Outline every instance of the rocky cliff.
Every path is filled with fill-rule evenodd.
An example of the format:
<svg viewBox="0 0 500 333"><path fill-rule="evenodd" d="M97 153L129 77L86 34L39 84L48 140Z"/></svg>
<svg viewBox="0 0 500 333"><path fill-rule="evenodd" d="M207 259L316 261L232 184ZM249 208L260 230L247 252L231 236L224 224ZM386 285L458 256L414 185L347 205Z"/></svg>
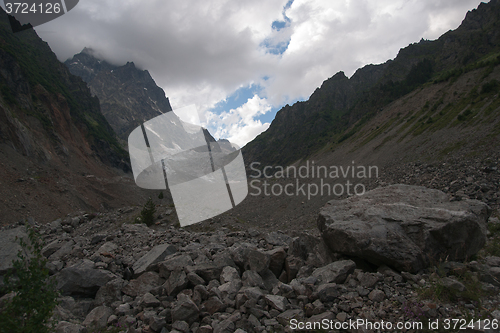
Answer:
<svg viewBox="0 0 500 333"><path fill-rule="evenodd" d="M102 112L119 137L126 141L131 131L144 122L161 114L172 110L168 99L162 89L158 87L147 70L139 70L132 61L122 66L115 66L95 57L91 49L86 48L80 53L65 62L72 74L79 76L87 83L93 95L99 98Z"/></svg>
<svg viewBox="0 0 500 333"><path fill-rule="evenodd" d="M85 82L70 73L45 43L30 29L15 34L11 31L7 15L0 10L0 148L1 162L0 213L3 222L12 222L34 215L43 222L74 210L97 210L127 202L132 203L138 194L132 187L127 198L123 197L123 186L130 188L130 178L122 178L130 169L127 153L119 144L115 133L101 112L98 99L92 96ZM112 179L117 176L117 182L109 181L105 184L101 179Z"/></svg>

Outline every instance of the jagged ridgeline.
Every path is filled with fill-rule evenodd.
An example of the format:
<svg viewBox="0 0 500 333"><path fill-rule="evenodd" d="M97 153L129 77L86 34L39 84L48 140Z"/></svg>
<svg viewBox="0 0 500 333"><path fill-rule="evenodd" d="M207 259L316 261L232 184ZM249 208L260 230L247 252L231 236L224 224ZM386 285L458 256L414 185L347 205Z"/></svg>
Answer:
<svg viewBox="0 0 500 333"><path fill-rule="evenodd" d="M269 129L244 147L243 151L246 162L257 161L267 165L285 165L312 155L323 149L333 150L346 140L363 131L363 126L392 102L425 86L453 81L467 73L484 67L486 78L500 62L500 0L491 0L488 4L483 3L476 9L468 12L460 27L453 31L449 31L434 41L422 40L400 50L396 58L379 65L368 65L360 69L349 79L341 71L324 82L310 97L308 101L298 102L291 106L287 105L278 112ZM491 91L498 90L496 82L480 82L487 85ZM429 126L434 120L430 115L426 120Z"/></svg>
<svg viewBox="0 0 500 333"><path fill-rule="evenodd" d="M65 63L72 74L79 76L87 83L93 95L99 98L102 112L120 139L126 141L130 133L144 122L154 118L163 113L173 111L163 89L158 87L148 71L138 69L132 61L120 66L113 65L99 58L92 49L86 48L80 53L75 55L72 59L68 59Z"/></svg>
<svg viewBox="0 0 500 333"><path fill-rule="evenodd" d="M0 9L0 67L4 69L5 75L0 75L0 91L5 105L16 119L30 128L30 119L35 118L41 123L47 137L51 139L54 146L57 146L61 138L56 127L62 123L54 110L54 101L62 108L68 107L71 118L70 124L75 125L79 132L83 134L93 152L106 164L127 169L128 154L120 145L113 130L101 112L98 99L92 96L85 82L70 73L66 66L59 61L46 43L40 39L34 30L30 29L17 33L12 33L7 14ZM8 135L17 129L8 129L13 126L6 121L0 133L2 141L12 141L16 147L15 135Z"/></svg>

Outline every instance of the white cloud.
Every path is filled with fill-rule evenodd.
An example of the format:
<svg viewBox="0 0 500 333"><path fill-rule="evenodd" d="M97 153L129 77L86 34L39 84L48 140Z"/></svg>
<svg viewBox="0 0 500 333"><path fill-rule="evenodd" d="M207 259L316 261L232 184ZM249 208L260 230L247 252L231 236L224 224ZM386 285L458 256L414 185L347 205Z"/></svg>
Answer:
<svg viewBox="0 0 500 333"><path fill-rule="evenodd" d="M133 61L138 67L149 70L158 85L164 89L174 108L195 104L200 113L205 113L238 89L254 83L263 87L258 97L274 107L306 98L325 80L341 70L349 76L358 68L370 63L380 63L395 57L399 49L422 38L434 39L443 33L458 26L468 11L478 6L480 0L297 0L284 12L290 21L279 31L271 29L273 21L284 21L283 9L288 0L187 0L183 1L165 0L83 0L67 14L35 29L63 61L87 46L97 50L107 60L117 64ZM236 130L228 134L242 142L261 130L267 128L265 124L240 122L235 116ZM281 55L271 54L266 47L279 47L289 42L288 49ZM242 108L242 112L254 112L253 108ZM231 128L226 120L226 129Z"/></svg>
<svg viewBox="0 0 500 333"><path fill-rule="evenodd" d="M270 123L263 123L256 118L271 110L271 106L267 100L255 95L252 98L248 99L246 103L237 108L222 113L218 115L210 112L207 113L207 119L209 127L216 128L214 136L217 138L225 138L241 147L243 146L269 127Z"/></svg>

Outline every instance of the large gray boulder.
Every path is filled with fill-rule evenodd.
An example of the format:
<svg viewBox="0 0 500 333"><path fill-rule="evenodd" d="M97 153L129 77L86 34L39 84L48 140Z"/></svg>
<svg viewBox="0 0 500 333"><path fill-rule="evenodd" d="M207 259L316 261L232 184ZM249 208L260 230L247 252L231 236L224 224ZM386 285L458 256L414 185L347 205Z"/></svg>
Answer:
<svg viewBox="0 0 500 333"><path fill-rule="evenodd" d="M61 291L62 295L78 295L94 297L99 289L101 287L107 284L108 282L117 278L117 276L109 271L106 270L96 269L94 262L85 259L73 265L65 268L55 275L58 290Z"/></svg>
<svg viewBox="0 0 500 333"><path fill-rule="evenodd" d="M27 243L29 241L24 227L17 227L19 228L11 229L0 232L0 276L5 275L9 269L13 267L12 262L18 259L17 255L21 247L18 240L16 240L16 237L24 239Z"/></svg>
<svg viewBox="0 0 500 333"><path fill-rule="evenodd" d="M446 258L455 261L463 260L477 253L486 243L486 226L490 211L488 205L476 200L470 200L450 202L446 194L440 191L418 186L400 185L393 185L370 191L361 196L354 196L344 200L331 200L320 212L317 223L324 241L333 252L359 257L378 265L385 264L403 271L417 272L430 264Z"/></svg>

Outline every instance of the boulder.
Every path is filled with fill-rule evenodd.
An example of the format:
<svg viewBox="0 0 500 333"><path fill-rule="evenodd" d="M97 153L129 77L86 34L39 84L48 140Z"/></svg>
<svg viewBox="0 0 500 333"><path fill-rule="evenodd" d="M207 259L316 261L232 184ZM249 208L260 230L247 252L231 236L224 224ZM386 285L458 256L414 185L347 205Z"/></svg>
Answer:
<svg viewBox="0 0 500 333"><path fill-rule="evenodd" d="M60 321L62 322L59 322L57 326L56 325L55 333L88 333L87 329L83 326L76 324L64 321Z"/></svg>
<svg viewBox="0 0 500 333"><path fill-rule="evenodd" d="M80 295L94 297L101 286L108 284L106 283L117 278L117 276L109 271L105 270L95 269L95 263L85 259L71 266L65 268L55 275L57 285L57 289L61 291L62 295Z"/></svg>
<svg viewBox="0 0 500 333"><path fill-rule="evenodd" d="M146 272L136 279L131 280L130 283L125 286L122 290L123 293L132 297L141 296L164 283L164 280L159 277L158 273L154 272Z"/></svg>
<svg viewBox="0 0 500 333"><path fill-rule="evenodd" d="M106 328L108 319L113 313L112 309L106 306L98 306L91 311L86 317L82 324L87 327L91 327L94 329L101 329Z"/></svg>
<svg viewBox="0 0 500 333"><path fill-rule="evenodd" d="M167 256L173 254L178 250L175 247L167 243L166 243L155 246L149 252L134 263L133 267L132 267L136 277L137 277L146 271L150 266L158 263L164 260Z"/></svg>
<svg viewBox="0 0 500 333"><path fill-rule="evenodd" d="M24 227L17 227L19 228L11 229L0 232L0 276L5 275L9 269L13 267L12 262L18 259L17 255L19 250L21 250L21 247L15 237L24 239L25 241L29 241Z"/></svg>
<svg viewBox="0 0 500 333"><path fill-rule="evenodd" d="M113 302L121 300L122 293L121 290L123 289L125 282L122 278L117 278L108 282L98 290L95 299L95 305L111 305Z"/></svg>
<svg viewBox="0 0 500 333"><path fill-rule="evenodd" d="M189 296L180 294L177 303L172 310L171 314L172 318L172 322L179 321L185 321L190 324L190 325L198 320L199 316L199 309Z"/></svg>
<svg viewBox="0 0 500 333"><path fill-rule="evenodd" d="M329 283L333 282L338 283L343 283L346 279L348 275L354 272L356 265L352 260L343 260L341 261L337 261L317 269L313 271L312 276L315 277L321 281L321 283Z"/></svg>
<svg viewBox="0 0 500 333"><path fill-rule="evenodd" d="M428 266L431 261L437 262L443 259L452 260L463 260L477 253L486 243L486 225L490 212L489 206L477 200L450 201L445 193L419 186L394 185L367 192L361 196L354 196L344 200L331 200L320 212L317 223L320 231L325 242L332 251L361 258L378 265L386 264L402 271L416 272Z"/></svg>

